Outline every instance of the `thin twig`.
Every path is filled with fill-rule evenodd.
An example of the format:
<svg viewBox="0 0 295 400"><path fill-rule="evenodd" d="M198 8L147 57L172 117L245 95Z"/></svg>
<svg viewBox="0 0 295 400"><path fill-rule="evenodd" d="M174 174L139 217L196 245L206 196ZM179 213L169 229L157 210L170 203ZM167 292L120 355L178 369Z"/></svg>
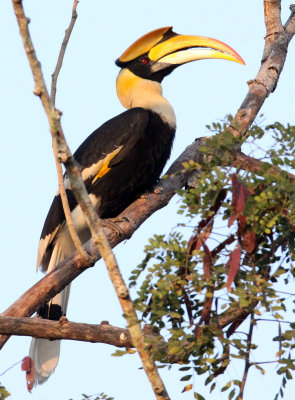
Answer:
<svg viewBox="0 0 295 400"><path fill-rule="evenodd" d="M278 364L278 360L274 360L270 361L268 361L254 362L250 363L255 366L255 365L266 364L274 364L274 363ZM288 359L289 361L294 362L295 362L295 359L290 359L292 358Z"/></svg>
<svg viewBox="0 0 295 400"><path fill-rule="evenodd" d="M23 360L19 360L19 361L13 364L5 370L0 374L0 377L6 374L6 373L17 365L21 363L22 361Z"/></svg>
<svg viewBox="0 0 295 400"><path fill-rule="evenodd" d="M252 342L253 330L255 323L253 314L252 312L251 318L248 336L247 337L247 347L246 352L245 367L242 380L240 387L240 391L239 395L238 400L242 400L245 386L249 370L252 364L250 362L250 354Z"/></svg>
<svg viewBox="0 0 295 400"><path fill-rule="evenodd" d="M59 193L61 198L63 208L67 224L72 240L81 257L83 263L87 263L89 258L87 253L84 251L83 246L73 224L71 213L67 196L66 191L64 185L63 173L61 164L58 158L58 150L56 146L56 141L53 141L53 149L55 160L58 178ZM52 79L50 101L52 105L52 108L55 108L55 104L57 85L57 81L62 64L65 53L69 40L71 34L75 23L78 16L76 10L78 4L78 0L74 0L71 19L69 27L65 30L65 36L62 43L58 58L56 67L52 75Z"/></svg>
<svg viewBox="0 0 295 400"><path fill-rule="evenodd" d="M70 209L66 192L64 185L62 166L57 157L57 151L53 141L53 149L54 153L57 172L58 178L59 193L61 198L63 208L67 224L72 240L75 246L81 257L82 262L85 263L89 262L89 256L84 249L79 237L75 229L72 218Z"/></svg>
<svg viewBox="0 0 295 400"><path fill-rule="evenodd" d="M63 60L68 43L74 26L78 16L76 9L79 2L78 0L74 0L72 11L72 15L70 23L68 28L66 29L64 38L62 43L57 62L55 69L52 75L51 91L50 100L53 105L55 105L56 92L57 88L57 81L60 70L62 66Z"/></svg>

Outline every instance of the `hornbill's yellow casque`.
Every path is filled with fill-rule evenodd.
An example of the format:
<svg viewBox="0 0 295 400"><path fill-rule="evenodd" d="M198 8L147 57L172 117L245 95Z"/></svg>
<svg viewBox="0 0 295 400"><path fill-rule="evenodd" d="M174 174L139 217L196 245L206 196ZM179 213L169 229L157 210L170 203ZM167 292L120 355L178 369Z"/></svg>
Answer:
<svg viewBox="0 0 295 400"><path fill-rule="evenodd" d="M90 135L75 152L74 156L82 167L82 176L91 199L101 219L115 217L137 198L145 192L152 189L159 177L170 154L175 132L176 123L174 111L169 103L162 95L161 83L164 77L171 73L178 66L195 60L213 58L229 60L244 64L243 60L232 48L217 40L204 37L181 35L174 33L171 27L165 27L153 31L140 38L126 50L115 63L121 68L117 80L117 93L121 102L128 110L108 121ZM67 227L59 193L57 192L46 219L41 236L38 253L37 267L49 272L61 261L73 253L75 249ZM59 341L50 341L43 339L32 339L30 354L35 364L35 383L45 382L54 370L58 361L60 345ZM57 320L66 313L69 294L69 286L38 311L42 317ZM65 185L74 224L83 244L90 238L90 233L81 211L72 193L66 175Z"/></svg>

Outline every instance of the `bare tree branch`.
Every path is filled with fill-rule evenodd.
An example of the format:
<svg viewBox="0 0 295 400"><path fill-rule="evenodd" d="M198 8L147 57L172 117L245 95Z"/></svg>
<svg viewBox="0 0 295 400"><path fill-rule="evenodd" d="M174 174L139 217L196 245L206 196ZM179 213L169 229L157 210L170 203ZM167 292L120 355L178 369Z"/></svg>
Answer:
<svg viewBox="0 0 295 400"><path fill-rule="evenodd" d="M287 54L287 49L290 41L294 35L295 31L295 22L294 9L292 9L292 14L283 28L280 15L280 0L268 1L264 0L265 12L265 20L266 30L265 45L261 62L261 66L255 78L248 82L249 90L244 100L231 124L231 131L236 136L244 136L257 115L267 97L274 91L278 83L279 77L284 65Z"/></svg>
<svg viewBox="0 0 295 400"><path fill-rule="evenodd" d="M58 160L63 162L65 165L69 179L71 184L71 188L79 204L83 203L81 207L83 212L86 213L86 219L90 224L98 218L95 210L91 202L90 202L88 194L81 178L80 167L73 157L66 143L60 121L61 113L52 106L42 72L40 63L37 58L33 44L30 35L28 27L29 19L25 16L21 0L13 0L12 2L17 20L20 28L20 32L29 63L34 77L35 85L34 94L39 96L49 122L53 143L53 147L57 148Z"/></svg>
<svg viewBox="0 0 295 400"><path fill-rule="evenodd" d="M81 257L82 262L86 264L90 262L89 257L87 253L84 249L79 237L74 227L70 209L66 192L64 185L62 166L58 159L58 151L55 145L55 142L53 142L53 149L57 171L58 181L59 192L61 199L67 225L73 242L75 246Z"/></svg>
<svg viewBox="0 0 295 400"><path fill-rule="evenodd" d="M232 159L233 165L242 169L248 171L264 174L266 167L273 177L279 177L283 172L287 174L291 182L295 183L295 175L288 173L280 168L276 166L263 161L261 161L252 157L248 156L241 152L236 152L238 153L232 154Z"/></svg>
<svg viewBox="0 0 295 400"><path fill-rule="evenodd" d="M157 399L160 400L169 400L168 394L161 378L150 351L146 347L144 340L144 336L134 307L129 295L128 289L122 277L115 257L104 233L101 222L94 207L91 202L81 176L80 168L71 153L66 143L60 122L60 113L53 107L49 97L42 72L40 63L37 58L31 39L28 27L28 20L25 15L21 0L12 0L15 13L20 28L20 32L35 81L36 86L35 93L39 95L49 122L55 150L58 155L57 158L63 162L66 168L72 190L78 203L80 206L90 230L92 238L105 262L111 280L115 289L125 316L132 339L137 349L142 361L143 367L147 375ZM85 264L85 253L81 253L83 258Z"/></svg>
<svg viewBox="0 0 295 400"><path fill-rule="evenodd" d="M98 324L75 323L69 321L63 317L58 321L54 321L38 318L26 318L4 317L0 317L0 333L6 335L31 336L37 338L43 338L53 340L63 339L85 341L95 343L103 343L112 345L118 347L125 347L129 348L134 347L130 335L129 330L112 326L105 322Z"/></svg>
<svg viewBox="0 0 295 400"><path fill-rule="evenodd" d="M78 16L76 9L79 2L78 0L74 0L72 11L72 15L70 23L68 28L66 29L64 38L61 47L57 62L56 67L52 75L51 91L50 100L53 105L55 105L56 92L57 88L57 81L60 70L61 69L65 53L71 34Z"/></svg>
<svg viewBox="0 0 295 400"><path fill-rule="evenodd" d="M58 158L58 151L55 140L52 144L54 154L58 178L59 193L60 195L67 225L73 242L81 257L83 263L89 263L88 254L84 250L82 244L73 224L71 213L67 196L66 191L64 185L63 173L61 163ZM60 70L62 66L63 61L67 46L75 23L78 16L76 9L78 4L78 0L74 0L71 19L69 27L66 29L64 38L61 47L58 58L56 67L52 75L52 79L50 101L53 108L55 108L55 103L57 86L57 82Z"/></svg>

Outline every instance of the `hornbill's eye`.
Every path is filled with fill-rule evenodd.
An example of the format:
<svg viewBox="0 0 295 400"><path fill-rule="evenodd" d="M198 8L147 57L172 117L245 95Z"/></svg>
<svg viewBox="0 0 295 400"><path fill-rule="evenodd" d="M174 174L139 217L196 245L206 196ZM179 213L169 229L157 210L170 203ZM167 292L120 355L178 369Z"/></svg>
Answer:
<svg viewBox="0 0 295 400"><path fill-rule="evenodd" d="M150 60L149 59L148 57L145 57L141 59L141 63L144 64L148 64Z"/></svg>

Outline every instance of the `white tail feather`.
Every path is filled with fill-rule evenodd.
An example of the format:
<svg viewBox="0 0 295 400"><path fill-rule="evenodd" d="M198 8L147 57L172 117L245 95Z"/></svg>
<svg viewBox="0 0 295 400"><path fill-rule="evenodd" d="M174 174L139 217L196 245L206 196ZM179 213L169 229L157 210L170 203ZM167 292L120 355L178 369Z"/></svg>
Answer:
<svg viewBox="0 0 295 400"><path fill-rule="evenodd" d="M31 342L30 351L30 357L33 359L35 372L34 375L35 385L41 384L45 382L50 376L54 371L57 365L59 359L60 349L60 340L52 341L45 339L39 339L33 338Z"/></svg>
<svg viewBox="0 0 295 400"><path fill-rule="evenodd" d="M34 375L35 385L44 383L54 371L58 363L60 351L60 340L51 341L46 339L39 339L33 338L31 343L29 355L34 360L35 377ZM73 243L69 238L67 230L62 231L58 236L59 236L55 242L48 267L47 272L52 271L58 263L62 261L74 252L75 249ZM70 291L70 284L63 291L55 296L48 304L56 304L61 306L62 314L66 314Z"/></svg>

